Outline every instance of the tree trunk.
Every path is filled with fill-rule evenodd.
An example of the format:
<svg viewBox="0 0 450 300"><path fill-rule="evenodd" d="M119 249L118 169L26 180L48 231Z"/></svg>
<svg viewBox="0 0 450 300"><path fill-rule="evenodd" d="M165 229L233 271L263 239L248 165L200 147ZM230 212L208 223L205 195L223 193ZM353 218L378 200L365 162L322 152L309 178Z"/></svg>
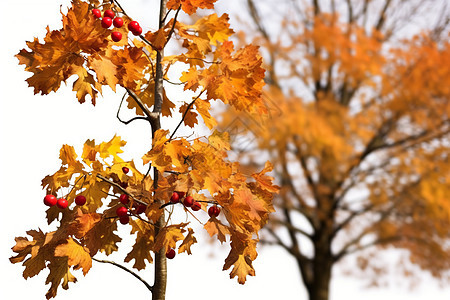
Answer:
<svg viewBox="0 0 450 300"><path fill-rule="evenodd" d="M331 259L319 259L318 260L316 256L313 263L314 265L313 269L314 273L313 280L307 288L309 296L309 300L329 300L329 286L331 278L331 274L332 266Z"/></svg>
<svg viewBox="0 0 450 300"><path fill-rule="evenodd" d="M155 254L154 268L155 272L154 276L155 276L152 292L152 300L165 300L167 281L167 271L166 250L164 247ZM162 62L164 55L163 49L158 51L157 50L155 80L155 88L154 92L155 99L153 113L157 113L157 119L152 125L152 138L154 138L157 130L161 128L160 118L163 99L163 73ZM164 19L166 12L166 4L167 0L160 0L159 26L160 30L164 25ZM161 228L165 227L165 215L163 212L155 225L155 237ZM158 185L158 172L156 168L154 170L154 188L157 189Z"/></svg>

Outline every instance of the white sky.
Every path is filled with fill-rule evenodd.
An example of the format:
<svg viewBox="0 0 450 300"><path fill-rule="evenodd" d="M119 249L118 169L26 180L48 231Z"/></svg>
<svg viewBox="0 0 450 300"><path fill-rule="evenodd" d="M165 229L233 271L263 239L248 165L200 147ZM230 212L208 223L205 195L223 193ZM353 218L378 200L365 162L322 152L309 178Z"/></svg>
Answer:
<svg viewBox="0 0 450 300"><path fill-rule="evenodd" d="M12 265L8 259L13 253L10 249L14 244L14 236L25 236L25 230L41 228L46 231L45 208L42 202L44 194L39 183L43 177L56 171L59 167L59 150L62 144L74 145L79 149L86 139L94 139L98 142L109 140L116 133L128 142L126 149L139 159L149 145L150 134L144 123L134 122L128 126L121 125L115 117L121 94L115 95L105 87L104 98L100 98L95 108L88 104L79 105L70 87L63 87L56 93L45 96L33 95L33 89L28 87L25 79L30 76L13 56L25 46L25 41L43 37L48 24L52 30L61 28L59 9L60 1L50 0L30 0L14 1L2 1L2 14L3 26L0 56L0 185L3 214L0 221L0 299L43 299L49 285L44 285L47 272L25 281L22 276L23 268L20 264ZM197 225L198 243L192 247L193 255L180 254L167 263L169 271L167 293L167 300L183 298L224 300L229 299L307 299L295 261L278 248L264 248L259 250L259 256L254 263L257 277L250 277L245 285L239 285L235 279L229 280L229 271L222 271L223 262L228 252L228 245L209 244L204 232ZM85 278L80 272L75 272L79 282L70 285L69 291L59 289L57 299L93 299L97 297L116 299L135 297L150 299L150 295L143 284L127 273L112 266L95 263ZM450 288L442 289L425 274L422 283L411 292L406 284L398 286L398 277L390 287L365 289L363 281L354 278L335 276L332 282L331 300L351 299L420 300L426 299L450 300ZM145 31L154 26L154 21L145 19L146 12L154 13L158 8L154 8L144 0L122 1L128 13L139 20ZM130 243L124 243L124 250L112 258L120 262L130 249ZM152 284L153 265L140 274ZM129 232L130 226L123 226L124 233Z"/></svg>

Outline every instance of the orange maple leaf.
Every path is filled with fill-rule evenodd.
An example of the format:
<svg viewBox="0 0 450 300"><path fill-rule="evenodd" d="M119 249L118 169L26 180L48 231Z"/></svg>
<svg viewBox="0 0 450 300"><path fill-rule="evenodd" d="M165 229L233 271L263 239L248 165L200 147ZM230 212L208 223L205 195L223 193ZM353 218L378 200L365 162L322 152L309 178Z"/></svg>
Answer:
<svg viewBox="0 0 450 300"><path fill-rule="evenodd" d="M167 3L167 8L169 9L176 10L181 6L182 10L188 14L190 15L194 13L195 13L198 8L203 9L210 9L214 8L214 3L218 0L169 0Z"/></svg>

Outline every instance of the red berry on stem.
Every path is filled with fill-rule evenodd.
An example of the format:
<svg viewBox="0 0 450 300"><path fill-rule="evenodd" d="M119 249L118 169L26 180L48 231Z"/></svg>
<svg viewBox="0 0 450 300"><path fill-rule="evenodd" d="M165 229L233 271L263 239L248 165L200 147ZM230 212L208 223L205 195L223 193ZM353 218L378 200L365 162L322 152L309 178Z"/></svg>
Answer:
<svg viewBox="0 0 450 300"><path fill-rule="evenodd" d="M116 215L119 217L127 216L128 212L128 209L125 207L118 207L116 210Z"/></svg>
<svg viewBox="0 0 450 300"><path fill-rule="evenodd" d="M51 207L52 206L56 205L57 203L57 199L54 195L50 194L49 194L44 197L44 204Z"/></svg>
<svg viewBox="0 0 450 300"><path fill-rule="evenodd" d="M216 206L212 206L208 209L208 213L210 217L217 217L220 213L220 208Z"/></svg>
<svg viewBox="0 0 450 300"><path fill-rule="evenodd" d="M119 42L122 38L122 34L120 32L114 31L111 33L111 37L114 42Z"/></svg>
<svg viewBox="0 0 450 300"><path fill-rule="evenodd" d="M180 198L178 193L176 192L174 192L171 197L170 200L170 202L174 203L178 203L179 202L179 198Z"/></svg>
<svg viewBox="0 0 450 300"><path fill-rule="evenodd" d="M193 211L197 211L201 209L201 204L199 202L195 201L194 202L191 207L191 208Z"/></svg>
<svg viewBox="0 0 450 300"><path fill-rule="evenodd" d="M122 170L124 174L127 174L129 172L129 168L127 167L122 167Z"/></svg>
<svg viewBox="0 0 450 300"><path fill-rule="evenodd" d="M95 18L97 19L101 17L101 13L99 9L93 9L92 12L94 16L94 18Z"/></svg>
<svg viewBox="0 0 450 300"><path fill-rule="evenodd" d="M178 193L180 199L184 197L185 196L185 192L178 191L175 193Z"/></svg>
<svg viewBox="0 0 450 300"><path fill-rule="evenodd" d="M133 35L138 36L142 34L142 28L139 26L137 29L132 31Z"/></svg>
<svg viewBox="0 0 450 300"><path fill-rule="evenodd" d="M123 216L119 217L119 222L124 225L129 223L129 219L130 219L128 215Z"/></svg>
<svg viewBox="0 0 450 300"><path fill-rule="evenodd" d="M138 22L137 21L133 21L129 23L127 27L129 31L136 31L139 27L140 29L140 26Z"/></svg>
<svg viewBox="0 0 450 300"><path fill-rule="evenodd" d="M166 256L168 259L172 259L174 258L176 254L174 249L170 248L172 249L170 249L166 252Z"/></svg>
<svg viewBox="0 0 450 300"><path fill-rule="evenodd" d="M76 205L81 206L83 206L86 202L86 197L82 195L78 195L77 197L76 195L75 201Z"/></svg>
<svg viewBox="0 0 450 300"><path fill-rule="evenodd" d="M122 204L127 205L129 202L129 196L126 194L121 194L119 198L119 200Z"/></svg>
<svg viewBox="0 0 450 300"><path fill-rule="evenodd" d="M193 197L191 196L187 196L183 201L184 206L189 207L191 207L193 205L194 201Z"/></svg>
<svg viewBox="0 0 450 300"><path fill-rule="evenodd" d="M101 22L102 27L105 28L109 28L112 24L112 19L108 17L104 17Z"/></svg>
<svg viewBox="0 0 450 300"><path fill-rule="evenodd" d="M119 28L121 28L123 26L124 22L122 18L120 17L116 17L115 19L114 17L113 23L114 27Z"/></svg>
<svg viewBox="0 0 450 300"><path fill-rule="evenodd" d="M57 206L61 209L65 209L68 205L68 201L66 199L62 198L61 198L57 200Z"/></svg>
<svg viewBox="0 0 450 300"><path fill-rule="evenodd" d="M108 17L112 19L115 17L115 13L111 10L109 9L104 12L104 17Z"/></svg>

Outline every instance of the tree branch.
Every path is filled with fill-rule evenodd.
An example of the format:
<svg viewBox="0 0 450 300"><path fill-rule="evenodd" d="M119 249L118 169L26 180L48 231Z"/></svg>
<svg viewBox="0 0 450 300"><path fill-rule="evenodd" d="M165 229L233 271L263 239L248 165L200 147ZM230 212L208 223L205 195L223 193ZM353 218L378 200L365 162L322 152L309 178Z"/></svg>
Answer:
<svg viewBox="0 0 450 300"><path fill-rule="evenodd" d="M131 274L132 275L144 284L150 292L153 292L153 287L146 282L143 278L138 275L138 274L122 265L119 264L113 261L106 260L102 260L92 257L92 260L102 263L112 264L113 265Z"/></svg>
<svg viewBox="0 0 450 300"><path fill-rule="evenodd" d="M135 117L127 121L122 120L119 115L119 113L121 109L122 104L125 98L126 94L124 94L120 103L116 116L119 121L124 124L127 125L132 122L136 120L142 120L149 121L148 117L144 117L140 116Z"/></svg>
<svg viewBox="0 0 450 300"><path fill-rule="evenodd" d="M121 190L124 194L126 194L130 197L137 203L144 205L148 205L148 203L146 203L136 198L131 194L126 191L121 185L107 178L100 174L97 174L96 177L116 187Z"/></svg>
<svg viewBox="0 0 450 300"><path fill-rule="evenodd" d="M171 141L179 128L184 121L187 115L187 114L192 107L195 102L205 91L205 89L204 89L199 93L201 94L197 95L191 103L189 103L182 117L182 118L172 133L168 141Z"/></svg>

